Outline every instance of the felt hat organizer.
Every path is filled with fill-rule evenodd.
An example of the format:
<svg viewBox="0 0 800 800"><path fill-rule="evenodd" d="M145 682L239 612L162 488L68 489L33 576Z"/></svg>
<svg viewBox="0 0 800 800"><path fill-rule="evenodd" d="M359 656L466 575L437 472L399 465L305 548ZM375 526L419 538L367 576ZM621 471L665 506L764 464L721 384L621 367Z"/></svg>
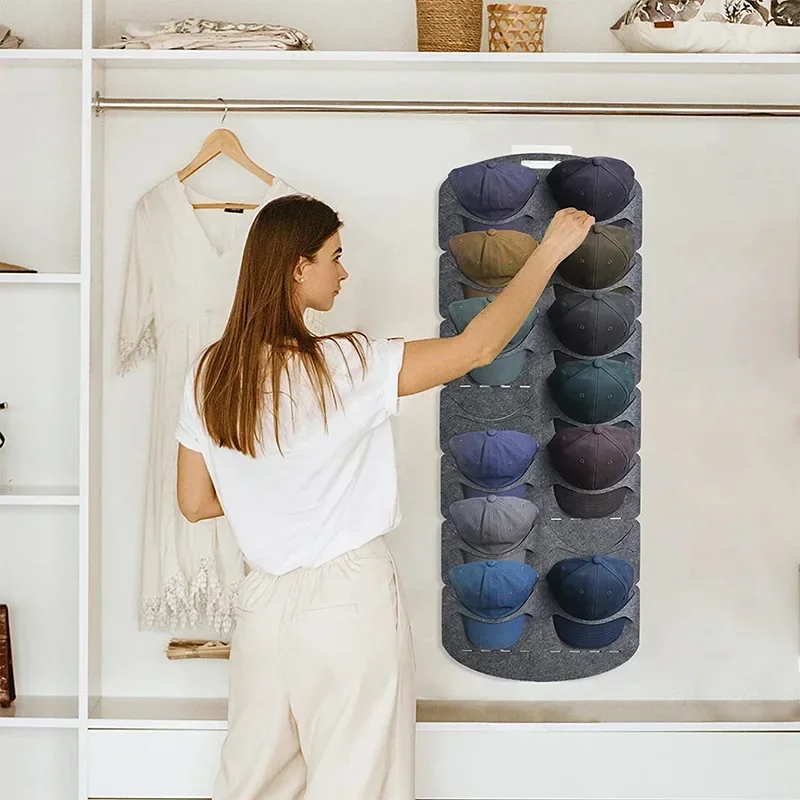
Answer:
<svg viewBox="0 0 800 800"><path fill-rule="evenodd" d="M639 644L640 501L641 359L642 193L629 166L613 159L534 154L499 157L453 170L439 191L439 303L442 338L455 335L500 292L542 237L558 208L571 204L595 214L598 223L574 258L555 273L520 332L493 363L446 384L440 395L442 638L446 652L465 666L486 674L515 680L548 681L575 679L605 672L629 660ZM527 162L560 162L554 170L523 166Z"/></svg>

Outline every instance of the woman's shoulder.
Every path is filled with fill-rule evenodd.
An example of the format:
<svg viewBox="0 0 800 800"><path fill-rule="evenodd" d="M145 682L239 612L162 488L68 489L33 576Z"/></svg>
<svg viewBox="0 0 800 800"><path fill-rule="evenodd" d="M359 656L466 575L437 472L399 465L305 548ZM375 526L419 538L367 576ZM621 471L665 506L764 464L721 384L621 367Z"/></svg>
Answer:
<svg viewBox="0 0 800 800"><path fill-rule="evenodd" d="M403 339L390 339L370 336L357 332L348 336L344 335L327 338L322 341L323 353L329 368L333 371L349 371L354 374L359 374L363 371L368 371L379 362L393 358L399 350L402 351Z"/></svg>

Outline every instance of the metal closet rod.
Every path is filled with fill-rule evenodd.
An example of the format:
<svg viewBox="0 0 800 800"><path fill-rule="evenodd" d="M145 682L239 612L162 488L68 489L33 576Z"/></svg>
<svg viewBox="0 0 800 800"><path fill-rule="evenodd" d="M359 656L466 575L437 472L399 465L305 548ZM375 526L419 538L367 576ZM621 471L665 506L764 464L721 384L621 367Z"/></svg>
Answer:
<svg viewBox="0 0 800 800"><path fill-rule="evenodd" d="M697 104L558 102L498 102L442 101L362 100L286 100L145 98L122 98L104 97L97 94L92 105L96 114L114 110L136 111L216 112L331 113L454 114L590 116L721 117L800 117L800 105L778 104Z"/></svg>

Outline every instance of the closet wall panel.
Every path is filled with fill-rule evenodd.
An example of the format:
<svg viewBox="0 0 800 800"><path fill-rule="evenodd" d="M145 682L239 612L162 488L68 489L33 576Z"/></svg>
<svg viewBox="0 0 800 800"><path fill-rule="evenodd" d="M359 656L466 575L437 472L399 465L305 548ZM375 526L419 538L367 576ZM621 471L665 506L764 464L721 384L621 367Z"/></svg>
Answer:
<svg viewBox="0 0 800 800"><path fill-rule="evenodd" d="M642 392L649 398L641 435L648 476L642 498L642 547L643 635L638 653L624 668L590 680L533 687L474 674L451 662L441 648L439 634L439 483L435 392L406 399L396 425L404 522L391 538L402 575L415 633L419 695L432 698L569 699L788 697L796 690L796 570L784 567L800 561L791 508L776 504L768 514L742 498L791 495L799 483L795 418L800 386L797 364L797 280L800 159L784 147L791 124L781 121L728 121L723 138L719 121L238 114L227 118L254 159L298 188L331 202L344 215L345 264L352 275L329 320L330 328L362 327L374 335L436 336L440 319L436 306L436 207L439 182L454 164L470 163L519 146L570 145L575 152L612 154L635 164L640 181L648 187L643 254L649 266L644 288ZM167 637L136 630L140 503L143 495L146 441L116 424L118 419L148 419L149 377L143 372L117 378L112 355L131 214L137 197L190 158L218 119L215 115L135 113L106 116L104 361L103 694L224 696L226 686L224 663L169 663L162 654ZM334 77L306 67L291 79L284 71L108 71L107 93L116 96L266 96L279 85L283 97L333 89ZM377 71L366 78L340 79L340 95L361 93L409 95L426 79ZM247 179L219 164L197 175L198 189L225 190L228 181ZM443 98L471 83L467 72L444 76L441 88L426 90ZM781 158L758 158L758 170L738 170L745 153L782 153ZM553 91L577 91L569 76L552 82ZM508 92L528 85L524 74L509 74ZM490 91L483 74L474 81L476 96ZM742 78L742 93L754 91L755 82ZM681 181L664 164L680 165ZM742 208L742 197L765 198ZM744 416L759 423L743 427Z"/></svg>

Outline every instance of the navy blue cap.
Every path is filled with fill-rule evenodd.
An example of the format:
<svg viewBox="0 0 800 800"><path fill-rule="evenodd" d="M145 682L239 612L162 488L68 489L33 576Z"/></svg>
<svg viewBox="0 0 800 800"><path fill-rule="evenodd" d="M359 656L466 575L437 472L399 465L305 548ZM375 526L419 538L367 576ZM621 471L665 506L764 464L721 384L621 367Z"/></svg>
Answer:
<svg viewBox="0 0 800 800"><path fill-rule="evenodd" d="M558 615L553 615L553 623L556 633L563 642L571 647L578 649L598 649L608 646L616 641L622 633L625 625L625 618L621 617L604 623L590 625L578 622Z"/></svg>
<svg viewBox="0 0 800 800"><path fill-rule="evenodd" d="M529 435L517 431L488 429L490 430L471 432L452 437L449 442L449 447L462 474L478 485L492 490L508 486L521 478L530 466L538 449L538 443Z"/></svg>
<svg viewBox="0 0 800 800"><path fill-rule="evenodd" d="M601 620L612 616L629 601L635 580L633 567L624 559L608 555L595 555L590 557L575 557L562 560L556 563L547 574L547 581L553 596L561 608L568 614L581 620Z"/></svg>
<svg viewBox="0 0 800 800"><path fill-rule="evenodd" d="M491 560L473 562L451 568L447 575L459 600L465 609L486 620L501 620L518 612L527 601L538 579L536 571L528 565L513 561L500 561ZM516 644L522 634L525 622L525 613L504 622L487 622L462 614L467 638L477 646L486 649L506 649Z"/></svg>
<svg viewBox="0 0 800 800"><path fill-rule="evenodd" d="M461 205L475 216L487 221L503 220L519 212L525 205L532 195L538 179L536 171L513 162L488 161L469 165L452 170L449 175L449 181Z"/></svg>
<svg viewBox="0 0 800 800"><path fill-rule="evenodd" d="M561 161L548 173L547 182L558 205L562 208L572 207L585 211L595 217L598 222L609 219L623 210L630 201L635 184L635 172L625 161L607 157L598 157L586 158L578 157Z"/></svg>

